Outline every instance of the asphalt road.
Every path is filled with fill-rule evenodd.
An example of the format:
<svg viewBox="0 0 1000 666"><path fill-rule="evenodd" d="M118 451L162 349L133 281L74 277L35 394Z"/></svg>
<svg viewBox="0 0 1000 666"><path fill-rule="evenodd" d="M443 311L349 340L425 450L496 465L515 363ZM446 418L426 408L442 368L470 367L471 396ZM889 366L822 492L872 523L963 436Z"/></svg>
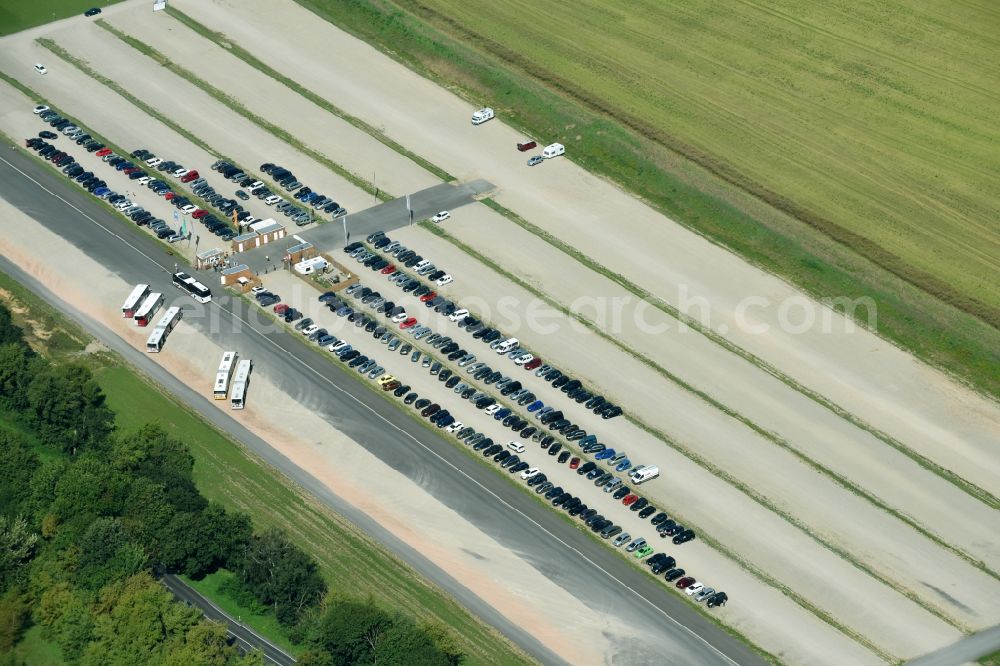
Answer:
<svg viewBox="0 0 1000 666"><path fill-rule="evenodd" d="M235 640L235 645L245 652L260 650L266 662L283 666L290 666L296 663L294 657L288 654L229 615L180 579L172 574L167 574L161 577L161 582L180 600L201 610L206 618L226 625L229 633Z"/></svg>
<svg viewBox="0 0 1000 666"><path fill-rule="evenodd" d="M958 666L969 663L1000 650L1000 624L966 637L955 643L913 660L907 662L905 666Z"/></svg>
<svg viewBox="0 0 1000 666"><path fill-rule="evenodd" d="M591 608L623 620L648 640L634 636L607 636L614 647L612 661L624 663L693 664L763 664L762 660L749 648L694 611L687 600L669 592L661 582L623 561L621 557L534 500L489 468L476 463L447 440L421 426L402 410L395 409L339 365L334 365L280 328L272 330L249 303L216 291L208 317L184 319L227 349L237 345L255 360L255 373L267 373L268 379L319 414L388 465L418 482L427 492L471 522ZM130 283L145 282L167 294L174 261L161 246L35 159L3 148L0 163L0 195ZM24 275L3 259L0 265L78 321L94 335L217 425L389 548L418 571L543 663L563 663L555 654L447 574L293 464L195 391L180 383L149 358ZM411 440L415 446L399 447L400 434ZM209 275L200 276L208 283L215 284Z"/></svg>

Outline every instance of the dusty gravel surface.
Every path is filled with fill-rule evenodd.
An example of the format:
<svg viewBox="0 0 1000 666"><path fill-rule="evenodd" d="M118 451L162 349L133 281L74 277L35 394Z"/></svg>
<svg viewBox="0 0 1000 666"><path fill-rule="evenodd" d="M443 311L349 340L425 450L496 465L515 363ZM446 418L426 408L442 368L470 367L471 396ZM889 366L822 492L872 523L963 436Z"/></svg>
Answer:
<svg viewBox="0 0 1000 666"><path fill-rule="evenodd" d="M806 316L822 319L822 307L801 297L793 288L677 225L611 185L564 160L552 160L532 170L513 146L522 135L496 120L479 127L469 125L470 105L290 2L214 0L210 2L177 1L176 5L209 26L223 26L227 35L257 46L257 53L285 75L299 79L303 62L309 62L309 78L319 89L336 91L336 103L352 114L362 117L408 148L460 178L485 177L502 189L497 199L507 207L680 308L683 285L689 298L704 297L711 303L710 327L804 384L935 461L986 488L1000 487L1000 462L995 454L996 424L1000 419L999 406L971 393L882 340L861 330L845 335L842 317L831 315L833 333L812 330L798 334L782 332L779 316L784 311L793 324ZM769 326L765 336L743 330L736 318L737 306L750 296L768 299L769 304L752 306L742 319L745 324ZM275 33L295 34L295 49L272 37ZM406 99L406 112L385 101ZM563 141L572 155L572 136Z"/></svg>
<svg viewBox="0 0 1000 666"><path fill-rule="evenodd" d="M513 145L519 135L496 121L471 129L468 105L289 3L179 2L175 4L202 21L254 46L258 56L462 179L483 176L502 187L497 200L670 302L679 304L678 284L711 301L711 325L719 332L913 448L988 489L1000 487L1000 410L866 332L842 333L842 320L833 316L835 333L790 335L777 330L778 305L795 291L693 235L563 159L528 170ZM786 441L790 446L835 471L962 550L996 568L1000 553L994 512L846 421L696 332L678 331L675 320L642 305L609 280L586 269L485 207L474 204L449 221L445 228L564 304L576 304L588 318L604 300L621 304L621 323L601 322L621 341ZM985 627L1000 619L996 580L851 493L599 337L559 317L552 318L558 332L544 335L505 326L543 356L625 403L628 411L718 465L805 525L962 626ZM613 445L625 442L633 460L657 463L671 473L642 488L644 495L696 524L887 652L905 658L954 641L958 631L882 584L624 419L606 422L568 405L567 416ZM377 169L376 183L397 195L435 182L432 176L359 131L307 102L164 15L154 16L143 3L126 3L108 15L113 24L153 45L219 87L240 80L237 98L358 175ZM320 183L351 209L371 204L371 197L94 26L63 21L49 37L120 82L217 149L252 167L265 160L286 163L303 181ZM125 147L144 146L205 170L214 158L22 36L2 42L0 65ZM754 603L725 608L726 621L774 652L796 662L841 653L848 664L857 645L746 573L731 560L698 541L683 546L684 558ZM501 295L515 296L505 310L523 320L532 297L441 240L415 228L398 236L455 274L450 296L484 297L478 304L497 312ZM753 307L751 319L772 326L767 336L739 331L734 318L740 297L764 294L773 304ZM4 130L16 137L40 122L11 108L1 110ZM532 376L524 384L562 406L567 399ZM485 360L486 347L460 331L454 338ZM51 75L17 74L25 62L46 62ZM635 515L619 506L617 512L633 534L643 530ZM296 36L292 49L272 36L283 29ZM144 189L151 210L173 208ZM598 489L582 488L597 502L611 502ZM593 233L613 220L614 233ZM406 114L390 100L406 98Z"/></svg>

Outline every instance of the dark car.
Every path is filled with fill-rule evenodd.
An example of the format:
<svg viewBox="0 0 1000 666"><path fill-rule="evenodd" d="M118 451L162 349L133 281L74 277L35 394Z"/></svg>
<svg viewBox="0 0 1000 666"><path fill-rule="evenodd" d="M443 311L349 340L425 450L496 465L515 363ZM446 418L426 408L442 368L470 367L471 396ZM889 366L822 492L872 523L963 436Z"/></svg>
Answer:
<svg viewBox="0 0 1000 666"><path fill-rule="evenodd" d="M711 608L718 606L724 606L728 600L728 595L724 592L718 592L713 595L707 599L706 605Z"/></svg>
<svg viewBox="0 0 1000 666"><path fill-rule="evenodd" d="M59 137L56 133L49 131L45 130L40 132L39 132L38 136L43 139L55 139Z"/></svg>
<svg viewBox="0 0 1000 666"><path fill-rule="evenodd" d="M418 393L412 392L407 395L404 399L404 404L412 404L418 397Z"/></svg>
<svg viewBox="0 0 1000 666"><path fill-rule="evenodd" d="M665 578L668 582L672 582L684 576L686 572L683 568L676 568L668 570L665 574Z"/></svg>
<svg viewBox="0 0 1000 666"><path fill-rule="evenodd" d="M647 499L640 497L637 501L630 505L630 510L634 512L641 510L647 507L649 503Z"/></svg>
<svg viewBox="0 0 1000 666"><path fill-rule="evenodd" d="M665 522L668 518L668 514L661 512L652 518L651 523L654 526L658 526Z"/></svg>
<svg viewBox="0 0 1000 666"><path fill-rule="evenodd" d="M595 469L598 466L593 461L589 461L581 465L577 470L578 475L583 475L588 473Z"/></svg>
<svg viewBox="0 0 1000 666"><path fill-rule="evenodd" d="M548 448L548 455L555 455L559 452L562 447L561 443L555 442Z"/></svg>
<svg viewBox="0 0 1000 666"><path fill-rule="evenodd" d="M421 412L421 416L427 417L430 416L441 410L440 406L435 403L433 403L425 407Z"/></svg>
<svg viewBox="0 0 1000 666"><path fill-rule="evenodd" d="M622 486L617 490L613 493L612 497L616 500L620 500L626 496L631 493L631 489L626 486Z"/></svg>
<svg viewBox="0 0 1000 666"><path fill-rule="evenodd" d="M683 544L696 538L696 535L694 531L690 529L686 529L678 534L673 538L673 544L678 545Z"/></svg>
<svg viewBox="0 0 1000 666"><path fill-rule="evenodd" d="M673 557L669 557L669 556L651 565L651 571L654 575L658 575L674 567L676 563Z"/></svg>
<svg viewBox="0 0 1000 666"><path fill-rule="evenodd" d="M89 17L101 14L102 10L100 9L102 8L94 7L85 11L84 14L85 17Z"/></svg>
<svg viewBox="0 0 1000 666"><path fill-rule="evenodd" d="M638 514L640 519L645 519L652 515L657 510L655 506L650 505L640 510Z"/></svg>

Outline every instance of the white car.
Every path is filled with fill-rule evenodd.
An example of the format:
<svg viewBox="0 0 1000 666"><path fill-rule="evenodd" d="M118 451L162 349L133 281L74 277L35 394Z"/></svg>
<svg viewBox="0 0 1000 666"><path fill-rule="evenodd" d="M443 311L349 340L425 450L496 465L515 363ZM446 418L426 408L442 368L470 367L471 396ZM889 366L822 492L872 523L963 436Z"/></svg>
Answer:
<svg viewBox="0 0 1000 666"><path fill-rule="evenodd" d="M153 180L153 178L149 176L143 176L137 180L137 183L141 185L145 185L147 184Z"/></svg>
<svg viewBox="0 0 1000 666"><path fill-rule="evenodd" d="M523 480L526 480L538 473L539 468L533 467L523 471L520 475Z"/></svg>
<svg viewBox="0 0 1000 666"><path fill-rule="evenodd" d="M318 324L312 324L301 330L302 336L307 336L311 334L320 328Z"/></svg>
<svg viewBox="0 0 1000 666"><path fill-rule="evenodd" d="M250 292L254 295L255 295L264 291L265 291L265 288L256 286L251 288Z"/></svg>
<svg viewBox="0 0 1000 666"><path fill-rule="evenodd" d="M450 213L447 211L441 211L435 215L430 220L437 223L443 222L445 220L450 218Z"/></svg>
<svg viewBox="0 0 1000 666"><path fill-rule="evenodd" d="M188 174L190 170L181 167L172 172L172 175L176 177L182 177Z"/></svg>
<svg viewBox="0 0 1000 666"><path fill-rule="evenodd" d="M197 210L197 206L190 204L185 206L180 209L183 215L187 215Z"/></svg>
<svg viewBox="0 0 1000 666"><path fill-rule="evenodd" d="M456 421L456 422L446 427L445 431L449 433L455 433L463 428L464 424L461 422Z"/></svg>
<svg viewBox="0 0 1000 666"><path fill-rule="evenodd" d="M450 275L446 274L436 281L437 286L444 286L454 281Z"/></svg>
<svg viewBox="0 0 1000 666"><path fill-rule="evenodd" d="M524 453L525 449L524 445L516 441L512 440L507 443L507 448L508 448L517 453Z"/></svg>
<svg viewBox="0 0 1000 666"><path fill-rule="evenodd" d="M36 72L43 75L47 73L47 70L45 66L39 63L40 64L35 64L34 67Z"/></svg>
<svg viewBox="0 0 1000 666"><path fill-rule="evenodd" d="M146 160L146 164L151 167L157 166L164 161L160 158L156 157L152 157Z"/></svg>
<svg viewBox="0 0 1000 666"><path fill-rule="evenodd" d="M502 409L501 405L495 404L488 407L484 410L484 413L491 416Z"/></svg>
<svg viewBox="0 0 1000 666"><path fill-rule="evenodd" d="M704 588L704 583L696 582L684 590L688 596L692 596Z"/></svg>
<svg viewBox="0 0 1000 666"><path fill-rule="evenodd" d="M456 322L465 317L468 316L469 312L467 309L459 309L452 313L449 318L452 322Z"/></svg>
<svg viewBox="0 0 1000 666"><path fill-rule="evenodd" d="M33 113L37 115L49 110L50 107L49 107L45 105L38 105L33 108Z"/></svg>
<svg viewBox="0 0 1000 666"><path fill-rule="evenodd" d="M525 353L514 359L515 364L520 366L524 365L534 359L533 355L529 353Z"/></svg>
<svg viewBox="0 0 1000 666"><path fill-rule="evenodd" d="M281 201L281 197L276 195L272 195L267 197L263 200L266 205L271 206Z"/></svg>
<svg viewBox="0 0 1000 666"><path fill-rule="evenodd" d="M391 318L393 323L400 323L406 320L408 316L406 312L403 312Z"/></svg>

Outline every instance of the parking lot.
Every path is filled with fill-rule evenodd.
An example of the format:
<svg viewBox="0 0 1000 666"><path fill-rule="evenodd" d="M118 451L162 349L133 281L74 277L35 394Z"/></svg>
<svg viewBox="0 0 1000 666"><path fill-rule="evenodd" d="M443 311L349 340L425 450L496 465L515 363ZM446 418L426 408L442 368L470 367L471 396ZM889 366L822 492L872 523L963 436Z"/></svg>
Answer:
<svg viewBox="0 0 1000 666"><path fill-rule="evenodd" d="M753 338L731 325L727 337L876 425L868 431L770 371L700 333L680 331L675 319L623 291L618 280L584 268L571 257L479 203L457 210L439 227L504 270L500 273L441 237L409 224L388 234L447 271L452 283L428 286L519 341L528 351L622 408L624 414L607 420L567 398L566 393L496 352L413 295L340 254L368 286L407 310L407 314L519 382L540 401L636 464L657 464L661 477L634 489L659 510L644 519L529 441L524 441L529 462L557 484L630 534L666 545L649 520L662 511L698 533L699 539L665 550L698 579L729 594L731 601L718 616L772 650L803 655L854 650L857 636L894 657L920 654L1000 616L992 568L998 560L998 544L983 537L983 526L996 524L994 510L877 437L881 427L914 449L984 487L994 487L997 458L989 452L991 409L899 360L874 337L788 338L781 333ZM671 303L670 285L688 282L731 324L738 289L762 279L761 292L777 299L787 289L713 254L704 275L689 256L702 252L693 240L651 224L637 203L609 209L620 198L567 163L548 162L524 177L522 156L507 145L514 132L494 121L472 130L463 107L448 96L414 94L428 84L403 75L399 91L417 100L412 114L389 118L367 104L380 96L381 78L364 91L351 73L317 61L313 76L336 101L371 120L462 178L484 177L500 186L496 199ZM264 161L285 165L307 186L331 195L352 214L365 215L374 197L94 26L59 31L54 39L209 144L212 152L154 120L29 40L10 44L0 63L45 61L50 72L29 84L125 149L142 147L198 170L217 191L231 197L239 186L210 171L218 153L255 172ZM220 87L239 79L241 88L229 91L252 111L285 128L323 155L394 194L447 186L351 125L317 108L167 17L129 10L107 18ZM265 277L266 288L298 298L293 304L419 393L502 446L518 435L445 387L435 376L322 307L297 278L276 272ZM276 53L258 16L231 17L222 3L178 3L206 23L226 15L228 32L260 44L261 55L296 79L291 63L313 54L319 33L345 59L349 55L334 28L305 32L290 54ZM105 175L108 185L176 229L173 206L88 153L70 150L86 170ZM527 405L511 405L495 386L475 379L427 343L397 329L400 339L431 355L467 384L509 406L531 425L538 425ZM23 139L44 128L26 107L2 109L4 129ZM559 311L543 318L552 330L542 334L526 324L544 308L538 293L589 322L587 326ZM424 127L440 128L462 116L451 141L430 145ZM304 231L339 247L346 240L335 222ZM566 438L546 431L583 464L592 459ZM256 218L273 216L272 209L254 198L242 205ZM889 364L878 377L862 359L871 353ZM212 234L201 233L199 250L228 245ZM280 25L305 11L289 4L274 20ZM397 66L375 59L371 69L390 79ZM173 244L188 259L196 248L194 239ZM848 633L830 628L821 615L835 616ZM351 234L354 242L372 230L367 223ZM475 159L455 148L476 144ZM772 310L764 308L759 319L771 322ZM912 395L918 377L926 393ZM428 204L425 214L450 205Z"/></svg>

